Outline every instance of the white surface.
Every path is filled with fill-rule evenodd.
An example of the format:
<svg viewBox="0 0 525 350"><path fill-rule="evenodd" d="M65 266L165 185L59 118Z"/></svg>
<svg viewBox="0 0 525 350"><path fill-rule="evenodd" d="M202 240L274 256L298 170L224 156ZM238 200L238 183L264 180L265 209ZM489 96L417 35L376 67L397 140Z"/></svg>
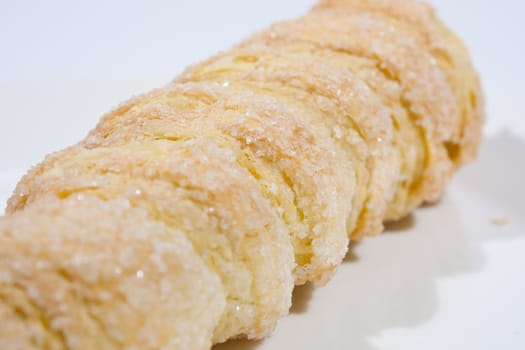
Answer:
<svg viewBox="0 0 525 350"><path fill-rule="evenodd" d="M525 204L525 104L523 96L525 89L525 42L522 37L525 29L521 16L525 8L524 1L435 0L442 17L466 40L484 80L489 112L485 142L479 160L457 175L440 206L418 210L412 217L380 237L366 240L353 247L352 256L328 287L313 291L304 286L296 294L294 312L282 321L273 337L261 343L243 342L232 343L216 349L251 349L266 350L292 348L312 349L525 349ZM131 95L165 83L185 66L232 44L256 29L262 28L272 20L299 15L315 1L240 0L156 1L96 1L82 3L67 1L0 1L0 201L4 202L21 173L49 152L77 141L95 124L101 114ZM508 219L506 226L495 226L491 221L500 218Z"/></svg>

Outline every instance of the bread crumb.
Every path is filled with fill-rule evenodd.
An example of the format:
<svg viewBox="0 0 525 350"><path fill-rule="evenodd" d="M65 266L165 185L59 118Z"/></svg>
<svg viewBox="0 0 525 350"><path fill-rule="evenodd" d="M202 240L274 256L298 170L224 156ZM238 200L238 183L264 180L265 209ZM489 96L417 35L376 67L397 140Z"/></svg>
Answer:
<svg viewBox="0 0 525 350"><path fill-rule="evenodd" d="M499 218L493 218L491 221L492 224L496 226L502 226L500 227L507 226L509 224L509 220L507 218L501 217L497 217Z"/></svg>

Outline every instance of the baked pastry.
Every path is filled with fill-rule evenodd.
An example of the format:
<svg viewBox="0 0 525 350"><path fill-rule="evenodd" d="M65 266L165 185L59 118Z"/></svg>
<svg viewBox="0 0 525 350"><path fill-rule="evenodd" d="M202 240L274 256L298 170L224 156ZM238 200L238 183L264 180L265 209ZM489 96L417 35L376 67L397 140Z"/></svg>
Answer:
<svg viewBox="0 0 525 350"><path fill-rule="evenodd" d="M320 286L328 281L346 254L349 240L381 233L384 221L399 219L422 203L437 200L455 170L476 155L483 116L483 104L478 78L460 41L437 19L431 7L413 0L325 0L300 19L277 23L222 54L189 68L169 85L130 100L102 118L97 127L81 143L49 156L21 180L8 204L7 214L0 222L0 343L10 349L209 349L212 344L237 337L262 338L270 334L277 320L289 311L293 286L309 281Z"/></svg>

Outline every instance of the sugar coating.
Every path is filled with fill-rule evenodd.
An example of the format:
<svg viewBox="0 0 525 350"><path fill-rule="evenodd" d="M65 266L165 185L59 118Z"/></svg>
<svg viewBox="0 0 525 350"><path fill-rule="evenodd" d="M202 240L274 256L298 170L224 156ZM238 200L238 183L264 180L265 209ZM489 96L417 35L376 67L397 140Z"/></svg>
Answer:
<svg viewBox="0 0 525 350"><path fill-rule="evenodd" d="M327 128L335 142L342 149L345 162L338 166L342 168L348 162L356 177L356 190L383 186L382 191L360 191L354 194L350 213L347 219L347 229L352 236L366 235L365 231L381 230L386 208L386 198L393 196L394 186L388 181L396 179L400 159L394 155L395 149L391 144L393 140L393 124L388 110L381 102L378 96L371 91L370 87L346 69L337 66L309 51L311 48L298 45L288 45L276 48L265 45L249 45L231 53L225 53L189 70L183 75L183 79L215 79L225 74L251 89L259 89L301 109L300 117L311 125L320 124ZM379 163L387 166L379 167L373 164ZM249 56L258 58L248 60Z"/></svg>
<svg viewBox="0 0 525 350"><path fill-rule="evenodd" d="M439 21L431 7L416 0L324 0L301 19L277 23L227 51L191 67L166 86L131 99L103 117L95 129L78 144L47 157L21 180L8 204L8 214L0 220L0 342L10 348L39 349L209 349L212 344L240 337L258 339L268 336L291 305L292 286L310 282L320 286L329 281L345 255L349 240L381 233L384 221L401 218L418 205L438 199L455 170L476 155L484 116L479 80L462 43Z"/></svg>
<svg viewBox="0 0 525 350"><path fill-rule="evenodd" d="M52 193L58 196L96 194L104 200L126 196L133 206L141 206L148 210L152 219L161 221L184 232L208 267L221 277L229 303L216 331L215 341L223 341L234 335L270 332L274 328L273 320L286 313L290 305L290 296L293 285L291 273L293 266L293 257L288 234L282 222L273 212L267 201L262 198L255 182L247 171L237 165L231 152L201 137L177 143L164 140L152 140L140 143L131 142L113 147L100 147L89 150L75 149L57 159L51 170L33 178L24 185L34 189L25 202L29 203L44 193ZM239 319L237 324L230 323L231 319ZM246 324L253 326L247 329Z"/></svg>
<svg viewBox="0 0 525 350"><path fill-rule="evenodd" d="M126 198L103 201L91 195L73 196L63 199L44 194L24 210L0 219L0 314L2 321L0 332L3 347L10 349L207 349L211 346L211 335L226 304L223 288L218 277L209 270L183 233L168 227L162 222L150 220L145 210L131 207Z"/></svg>
<svg viewBox="0 0 525 350"><path fill-rule="evenodd" d="M169 96L177 96L177 99L158 97L155 102L142 105L136 116L132 110L125 114L110 116L100 124L95 134L110 135L115 133L104 129L115 127L127 138L140 137L126 127L139 121L142 126L140 130L160 138L181 139L203 135L208 139L214 139L235 151L239 165L248 169L264 189L273 185L274 192L264 190L263 194L273 202L278 214L287 223L294 247L297 266L294 272L297 284L311 280L318 284L325 283L331 276L345 253L348 242L345 225L345 213L350 212L349 203L343 199L348 198L355 187L353 179L347 175L351 170L344 161L344 156L334 148L330 133L324 126L304 123L296 117L300 114L296 109L266 94L256 94L232 83L226 89L222 84L204 83L173 83L164 91ZM203 101L197 113L178 113L187 107L196 95ZM119 142L113 137L103 139L105 144ZM203 116L210 122L203 123ZM312 229L317 226L317 233ZM144 118L149 118L145 124Z"/></svg>
<svg viewBox="0 0 525 350"><path fill-rule="evenodd" d="M476 157L481 131L480 126L485 119L484 100L478 75L472 66L467 49L458 37L439 20L434 9L423 1L413 0L323 0L313 9L328 8L336 8L343 11L357 11L372 12L383 15L391 21L395 21L396 26L402 25L411 27L413 35L419 37L432 53L433 59L445 73L454 92L461 116L458 120L453 132L452 143L457 143L459 147L455 149L455 162L457 166Z"/></svg>

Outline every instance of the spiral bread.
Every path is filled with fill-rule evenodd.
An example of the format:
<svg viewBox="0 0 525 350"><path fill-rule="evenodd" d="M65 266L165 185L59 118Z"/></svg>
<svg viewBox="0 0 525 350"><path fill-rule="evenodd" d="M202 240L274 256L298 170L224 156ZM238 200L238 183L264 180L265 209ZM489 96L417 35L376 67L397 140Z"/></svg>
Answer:
<svg viewBox="0 0 525 350"><path fill-rule="evenodd" d="M262 338L270 334L279 318L288 313L293 286L310 282L320 286L329 281L346 253L349 241L382 232L383 222L401 218L418 205L437 200L455 170L476 155L483 117L483 103L478 79L463 45L436 17L432 7L413 0L324 0L302 18L278 23L202 63L192 66L167 86L132 99L103 117L97 127L81 143L49 156L22 179L8 203L7 214L0 219L0 344L7 349L209 349L212 345L235 337Z"/></svg>

